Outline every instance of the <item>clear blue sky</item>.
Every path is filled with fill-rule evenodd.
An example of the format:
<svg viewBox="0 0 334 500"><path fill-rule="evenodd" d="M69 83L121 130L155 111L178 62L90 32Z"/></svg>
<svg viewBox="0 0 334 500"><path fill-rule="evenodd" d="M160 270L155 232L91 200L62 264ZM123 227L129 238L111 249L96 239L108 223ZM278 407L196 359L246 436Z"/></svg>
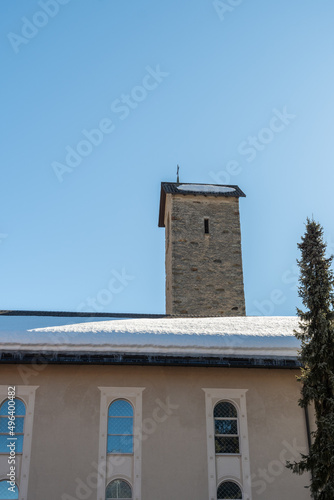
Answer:
<svg viewBox="0 0 334 500"><path fill-rule="evenodd" d="M238 184L248 197L240 200L245 288L248 314L294 315L298 300L295 286L297 249L307 216L312 216L324 226L326 237L334 253L334 150L333 146L334 90L334 3L330 0L231 1L191 0L162 2L143 0L128 2L121 0L27 0L15 1L3 0L0 5L1 102L0 289L0 308L47 310L164 313L164 230L157 227L160 181L175 181L176 163L180 163L182 182ZM81 156L72 154L78 148Z"/></svg>

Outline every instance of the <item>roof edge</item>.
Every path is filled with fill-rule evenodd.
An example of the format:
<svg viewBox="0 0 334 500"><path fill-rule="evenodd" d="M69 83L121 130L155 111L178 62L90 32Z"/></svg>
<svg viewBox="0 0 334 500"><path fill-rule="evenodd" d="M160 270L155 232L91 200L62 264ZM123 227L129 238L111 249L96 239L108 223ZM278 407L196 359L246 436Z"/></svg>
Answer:
<svg viewBox="0 0 334 500"><path fill-rule="evenodd" d="M122 365L181 366L204 367L244 368L275 369L299 369L301 364L297 357L263 357L259 356L255 357L243 356L234 357L224 356L201 356L145 354L112 353L92 354L73 352L61 353L49 352L44 351L41 355L43 356L43 361L50 364L85 365L91 364L96 365ZM16 352L0 353L0 364L27 364L36 363L36 351L24 352Z"/></svg>
<svg viewBox="0 0 334 500"><path fill-rule="evenodd" d="M161 181L161 186L160 201L159 210L158 227L165 227L164 220L165 213L166 193L164 189L163 188L163 184Z"/></svg>
<svg viewBox="0 0 334 500"><path fill-rule="evenodd" d="M110 318L120 318L133 319L158 318L156 319L168 317L164 314L142 313L119 313L97 312L81 312L59 311L45 311L23 310L0 310L0 316L30 316L53 317L82 317L103 318L101 317Z"/></svg>

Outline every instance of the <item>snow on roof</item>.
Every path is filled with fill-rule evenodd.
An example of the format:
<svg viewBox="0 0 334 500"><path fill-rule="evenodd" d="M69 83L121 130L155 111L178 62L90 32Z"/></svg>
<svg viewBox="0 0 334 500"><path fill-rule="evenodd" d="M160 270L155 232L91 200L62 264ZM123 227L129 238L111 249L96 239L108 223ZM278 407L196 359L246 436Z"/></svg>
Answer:
<svg viewBox="0 0 334 500"><path fill-rule="evenodd" d="M235 188L233 188L225 186L211 185L193 184L182 184L178 186L177 185L177 189L181 191L186 191L206 193L224 193L235 192Z"/></svg>
<svg viewBox="0 0 334 500"><path fill-rule="evenodd" d="M297 356L300 344L294 335L294 329L298 329L298 317L236 317L131 319L91 321L91 318L20 317L0 317L0 342L2 351L35 351L115 353L150 353L188 355L217 355L278 356L293 357Z"/></svg>

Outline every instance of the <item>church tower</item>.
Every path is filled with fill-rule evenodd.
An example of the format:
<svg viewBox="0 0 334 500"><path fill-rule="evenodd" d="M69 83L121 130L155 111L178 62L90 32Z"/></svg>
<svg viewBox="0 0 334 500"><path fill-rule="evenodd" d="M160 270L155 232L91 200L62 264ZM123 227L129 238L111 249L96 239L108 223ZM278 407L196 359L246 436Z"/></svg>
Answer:
<svg viewBox="0 0 334 500"><path fill-rule="evenodd" d="M166 314L175 315L224 316L245 316L245 306L242 263L239 206L239 197L246 197L238 186L224 186L220 185L171 183L163 182L161 186L159 221L159 227L165 227L166 306Z"/></svg>

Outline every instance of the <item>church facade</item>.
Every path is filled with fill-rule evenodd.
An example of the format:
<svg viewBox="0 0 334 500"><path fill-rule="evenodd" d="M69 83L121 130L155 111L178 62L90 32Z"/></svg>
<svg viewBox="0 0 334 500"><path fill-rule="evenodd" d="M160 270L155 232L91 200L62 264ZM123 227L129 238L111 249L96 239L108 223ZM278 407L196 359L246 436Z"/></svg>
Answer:
<svg viewBox="0 0 334 500"><path fill-rule="evenodd" d="M182 499L209 500L232 499L255 500L310 499L307 475L299 477L286 468L286 462L298 460L301 453L307 452L314 423L312 413L297 406L301 387L295 378L299 373L298 342L293 333L299 324L296 317L249 317L245 314L239 212L239 198L245 196L237 186L218 186L191 184L162 183L159 222L166 232L166 315L123 315L2 311L0 317L0 499L39 500L105 500L120 498L131 500Z"/></svg>

